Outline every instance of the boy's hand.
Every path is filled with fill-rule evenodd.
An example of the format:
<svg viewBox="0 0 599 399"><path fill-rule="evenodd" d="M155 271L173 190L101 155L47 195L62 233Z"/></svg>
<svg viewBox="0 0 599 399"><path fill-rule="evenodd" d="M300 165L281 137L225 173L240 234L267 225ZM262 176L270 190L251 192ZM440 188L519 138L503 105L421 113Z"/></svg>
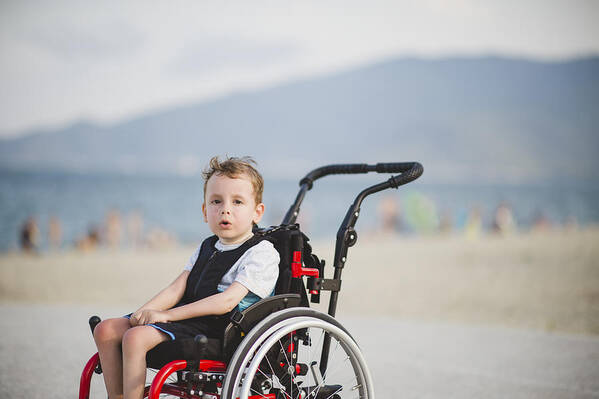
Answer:
<svg viewBox="0 0 599 399"><path fill-rule="evenodd" d="M159 322L166 322L170 321L168 317L168 313L164 311L152 310L142 310L138 316L135 320L136 325L145 325L154 323ZM131 318L132 322L133 321L134 314Z"/></svg>
<svg viewBox="0 0 599 399"><path fill-rule="evenodd" d="M139 319L143 310L140 309L130 315L132 316L129 317L130 325L133 327L140 325L139 323Z"/></svg>

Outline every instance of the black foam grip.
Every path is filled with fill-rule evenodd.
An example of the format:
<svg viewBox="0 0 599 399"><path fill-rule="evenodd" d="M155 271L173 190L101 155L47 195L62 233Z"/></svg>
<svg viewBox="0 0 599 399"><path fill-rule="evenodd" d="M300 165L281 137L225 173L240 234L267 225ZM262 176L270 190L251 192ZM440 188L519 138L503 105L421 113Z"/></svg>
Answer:
<svg viewBox="0 0 599 399"><path fill-rule="evenodd" d="M403 173L408 171L413 168L415 162L402 162L398 163L378 163L374 166L377 173Z"/></svg>
<svg viewBox="0 0 599 399"><path fill-rule="evenodd" d="M325 176L333 174L355 174L368 173L370 169L367 164L334 164L321 167L314 170L309 173L300 181L300 185L304 184L308 184L311 189L313 181Z"/></svg>
<svg viewBox="0 0 599 399"><path fill-rule="evenodd" d="M307 177L310 177L314 180L327 175L334 174L351 174L368 173L368 164L333 164L316 169L309 173Z"/></svg>
<svg viewBox="0 0 599 399"><path fill-rule="evenodd" d="M401 174L402 175L393 176L389 181L392 187L396 188L402 185L406 184L415 180L420 177L423 173L423 167L420 163L416 162L411 162L413 163L409 163L411 167Z"/></svg>

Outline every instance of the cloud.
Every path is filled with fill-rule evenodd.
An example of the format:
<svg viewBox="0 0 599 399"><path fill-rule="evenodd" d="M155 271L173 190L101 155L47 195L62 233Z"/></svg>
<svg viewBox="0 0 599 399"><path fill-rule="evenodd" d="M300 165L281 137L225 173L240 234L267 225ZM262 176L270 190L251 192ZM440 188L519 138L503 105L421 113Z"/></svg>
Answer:
<svg viewBox="0 0 599 399"><path fill-rule="evenodd" d="M229 36L211 36L190 42L183 47L168 66L169 72L185 75L198 75L222 69L257 68L292 61L302 53L302 48L296 43L271 41L261 41Z"/></svg>
<svg viewBox="0 0 599 399"><path fill-rule="evenodd" d="M141 48L144 42L143 36L132 28L112 20L103 27L95 27L91 29L74 23L49 26L40 26L18 33L18 39L28 45L52 55L57 58L70 61L83 60L106 60L117 57L132 55Z"/></svg>

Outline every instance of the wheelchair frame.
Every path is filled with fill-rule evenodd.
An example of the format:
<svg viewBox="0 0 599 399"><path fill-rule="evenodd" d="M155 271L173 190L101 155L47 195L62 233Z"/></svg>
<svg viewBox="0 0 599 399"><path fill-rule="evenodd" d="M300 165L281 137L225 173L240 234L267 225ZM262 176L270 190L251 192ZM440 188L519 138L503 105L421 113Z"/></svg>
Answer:
<svg viewBox="0 0 599 399"><path fill-rule="evenodd" d="M271 314L256 323L240 343L228 363L202 359L207 343L205 336L196 337L196 355L194 361L174 360L161 367L150 385L145 389L144 398L157 399L164 394L180 398L203 399L235 398L238 394L241 399L272 398L292 398L293 386L290 382L291 393L282 390L264 394L250 395L250 390L257 394L256 388L251 388L259 381L259 389L272 389L272 381L265 379L259 373L266 375L261 369L265 361L269 363L274 378L274 371L270 361L277 342L281 347L279 357L283 354L288 361L281 361L281 368L287 366L290 379L310 373L314 376L315 386L301 387L295 384L297 390L295 398L338 398L342 388L325 385L321 378L326 375L330 360L331 340L335 339L349 360L357 382L351 389L359 391L360 398L374 398L373 384L367 366L356 342L340 323L334 319L341 285L341 275L347 259L348 249L358 241L355 227L363 200L370 195L389 188L395 188L413 181L423 174L423 166L417 162L358 164L339 164L324 166L313 170L300 180L300 190L282 221L281 226L294 225L307 191L312 189L314 181L327 175L342 174L362 174L372 172L398 174L381 183L368 187L360 192L350 206L338 230L333 261L334 275L331 280L323 277L324 261L319 269L302 267L302 259L294 256L291 275L296 278L308 277L306 288L318 299L321 291L331 291L327 314L305 307L299 307L299 295L289 294L266 298L242 312L261 316ZM310 329L322 329L322 344L319 367L315 361L307 365L290 362L287 356L296 358L300 340L311 346L312 337L308 336ZM89 399L91 379L94 373L102 373L97 352L87 363L81 375L79 399ZM208 384L217 388L214 393L194 391L194 384ZM101 320L95 316L89 319L92 331ZM166 383L167 378L175 372L177 376L177 383ZM286 351L280 340L285 340Z"/></svg>

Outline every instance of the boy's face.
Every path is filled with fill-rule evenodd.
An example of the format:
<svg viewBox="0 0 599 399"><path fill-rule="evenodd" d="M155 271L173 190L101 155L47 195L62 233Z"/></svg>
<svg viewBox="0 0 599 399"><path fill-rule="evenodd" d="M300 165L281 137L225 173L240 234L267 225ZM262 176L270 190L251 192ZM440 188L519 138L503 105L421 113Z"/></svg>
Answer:
<svg viewBox="0 0 599 399"><path fill-rule="evenodd" d="M253 186L249 180L242 176L238 178L230 178L224 175L213 174L208 181L206 186L205 201L202 207L204 219L209 225L210 230L217 236L223 244L234 244L242 242L251 235L253 224L259 222L264 212L264 203L256 204L255 202Z"/></svg>

